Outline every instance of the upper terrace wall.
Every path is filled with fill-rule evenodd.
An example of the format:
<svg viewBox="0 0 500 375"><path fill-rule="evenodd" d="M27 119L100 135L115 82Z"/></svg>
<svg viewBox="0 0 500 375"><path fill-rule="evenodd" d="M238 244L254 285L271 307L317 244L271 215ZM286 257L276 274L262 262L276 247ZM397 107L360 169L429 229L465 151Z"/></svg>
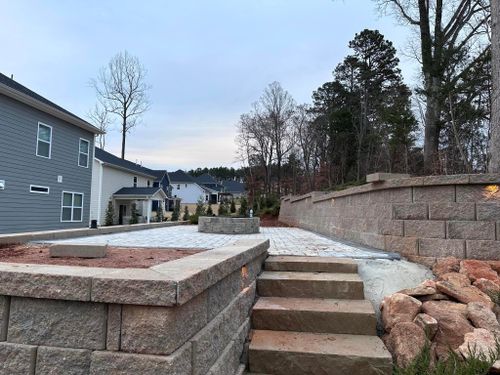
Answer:
<svg viewBox="0 0 500 375"><path fill-rule="evenodd" d="M486 259L500 259L500 175L482 175L431 176L395 179L372 183L332 193L314 192L300 196L284 196L281 202L280 221L330 236L355 242L388 251L393 251L416 260L422 257L438 257L453 256L461 258Z"/></svg>

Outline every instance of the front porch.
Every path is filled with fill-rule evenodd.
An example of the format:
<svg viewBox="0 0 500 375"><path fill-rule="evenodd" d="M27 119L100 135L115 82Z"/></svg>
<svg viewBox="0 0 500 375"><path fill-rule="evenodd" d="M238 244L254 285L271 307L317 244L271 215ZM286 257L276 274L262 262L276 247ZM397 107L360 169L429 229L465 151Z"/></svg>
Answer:
<svg viewBox="0 0 500 375"><path fill-rule="evenodd" d="M156 211L160 206L165 216L165 203L166 195L163 190L157 187L150 187L144 188L135 187L131 188L123 188L113 194L113 204L116 224L121 225L129 224L133 221L134 211L134 207L136 212L136 218L138 223L150 223L153 217L155 219L157 215ZM156 202L154 211L153 208L153 202Z"/></svg>

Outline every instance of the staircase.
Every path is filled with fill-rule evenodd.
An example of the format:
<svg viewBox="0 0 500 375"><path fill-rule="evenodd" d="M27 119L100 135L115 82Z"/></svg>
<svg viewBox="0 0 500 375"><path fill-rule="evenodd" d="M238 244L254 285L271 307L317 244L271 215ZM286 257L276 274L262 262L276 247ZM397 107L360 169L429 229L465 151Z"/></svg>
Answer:
<svg viewBox="0 0 500 375"><path fill-rule="evenodd" d="M252 332L249 350L249 360L250 374L288 375L367 375L392 374L392 357L376 334L376 317L371 302L364 300L363 283L357 273L357 264L351 260L328 257L311 257L273 256L266 259L265 270L257 279L257 290L259 297L252 314Z"/></svg>

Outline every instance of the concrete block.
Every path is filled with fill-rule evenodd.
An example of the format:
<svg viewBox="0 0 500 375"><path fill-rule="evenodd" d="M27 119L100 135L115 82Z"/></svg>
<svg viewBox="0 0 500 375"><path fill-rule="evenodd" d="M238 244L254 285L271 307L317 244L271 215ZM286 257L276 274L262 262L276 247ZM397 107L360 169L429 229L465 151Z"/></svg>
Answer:
<svg viewBox="0 0 500 375"><path fill-rule="evenodd" d="M469 182L472 184L500 184L500 174L496 174L492 173L493 174L478 174L470 175L469 178Z"/></svg>
<svg viewBox="0 0 500 375"><path fill-rule="evenodd" d="M441 186L433 186L413 187L413 202L455 202L455 186L451 185L445 185Z"/></svg>
<svg viewBox="0 0 500 375"><path fill-rule="evenodd" d="M476 207L477 213L477 220L490 221L500 221L500 203L477 203Z"/></svg>
<svg viewBox="0 0 500 375"><path fill-rule="evenodd" d="M493 260L500 260L500 241L482 240L466 240L466 255L468 259Z"/></svg>
<svg viewBox="0 0 500 375"><path fill-rule="evenodd" d="M403 255L418 255L418 245L417 238L408 237L390 236L385 236L385 250L387 251L396 252Z"/></svg>
<svg viewBox="0 0 500 375"><path fill-rule="evenodd" d="M5 375L35 375L35 366L37 347L35 346L1 342L0 345L0 374Z"/></svg>
<svg viewBox="0 0 500 375"><path fill-rule="evenodd" d="M410 176L411 175L407 174L387 173L371 173L373 174L368 174L366 177L366 182L369 183L381 182L384 181L394 179L409 178Z"/></svg>
<svg viewBox="0 0 500 375"><path fill-rule="evenodd" d="M383 235L371 233L361 233L360 236L360 242L365 245L379 249L384 249L385 247L385 236Z"/></svg>
<svg viewBox="0 0 500 375"><path fill-rule="evenodd" d="M207 324L207 293L203 293L187 303L179 306L167 307L124 305L122 311L121 351L145 354L167 355L172 353L187 341Z"/></svg>
<svg viewBox="0 0 500 375"><path fill-rule="evenodd" d="M65 243L61 244L54 244L50 245L49 249L49 253L50 257L67 257L90 258L102 258L106 256L107 250L107 245L90 245L74 244Z"/></svg>
<svg viewBox="0 0 500 375"><path fill-rule="evenodd" d="M105 304L39 299L12 297L7 338L9 342L34 345L59 346L72 348L100 350L105 348L107 311Z"/></svg>
<svg viewBox="0 0 500 375"><path fill-rule="evenodd" d="M412 203L412 187L402 187L404 188L399 188L383 190L376 190L370 192L370 203Z"/></svg>
<svg viewBox="0 0 500 375"><path fill-rule="evenodd" d="M111 351L119 351L120 349L121 328L122 312L122 305L113 304L109 304L108 307L107 330L106 341L106 350Z"/></svg>
<svg viewBox="0 0 500 375"><path fill-rule="evenodd" d="M397 236L403 236L403 231L404 221L402 220L382 219L378 220L378 234Z"/></svg>
<svg viewBox="0 0 500 375"><path fill-rule="evenodd" d="M500 194L496 186L486 185L456 185L456 202L491 202L496 203L500 202Z"/></svg>
<svg viewBox="0 0 500 375"><path fill-rule="evenodd" d="M465 240L449 239L423 238L419 238L419 251L418 255L422 257L437 257L437 258L454 256L461 259L465 258Z"/></svg>
<svg viewBox="0 0 500 375"><path fill-rule="evenodd" d="M473 239L486 240L495 240L496 234L495 222L485 221L451 221L447 223L448 228L447 229L448 237L455 239L468 239L475 240Z"/></svg>
<svg viewBox="0 0 500 375"><path fill-rule="evenodd" d="M36 368L36 375L58 375L62 374L67 375L88 375L90 370L90 362L91 350L61 348L40 346L37 351Z"/></svg>
<svg viewBox="0 0 500 375"><path fill-rule="evenodd" d="M445 238L445 221L416 220L405 220L404 223L404 233L406 237L414 237L437 238Z"/></svg>
<svg viewBox="0 0 500 375"><path fill-rule="evenodd" d="M5 341L7 336L8 324L9 315L10 309L10 297L6 296L1 296L0 294L0 341Z"/></svg>
<svg viewBox="0 0 500 375"><path fill-rule="evenodd" d="M231 302L238 294L242 288L243 276L241 270L237 270L225 278L208 289L207 293L208 295L208 320L211 320Z"/></svg>
<svg viewBox="0 0 500 375"><path fill-rule="evenodd" d="M424 220L428 218L428 205L424 203L414 203L410 204L393 204L393 219L412 220Z"/></svg>
<svg viewBox="0 0 500 375"><path fill-rule="evenodd" d="M467 184L469 181L469 175L440 175L436 176L423 176L423 185L446 185L463 184Z"/></svg>
<svg viewBox="0 0 500 375"><path fill-rule="evenodd" d="M139 354L131 354L118 352L98 351L92 352L91 361L90 375L156 375L160 374L179 375L191 374L191 344L186 344L168 356L145 355Z"/></svg>
<svg viewBox="0 0 500 375"><path fill-rule="evenodd" d="M167 275L162 274L149 269L121 269L119 270L110 270L99 275L94 276L92 280L92 301L119 304L131 304L161 306L172 306L176 303L177 283Z"/></svg>
<svg viewBox="0 0 500 375"><path fill-rule="evenodd" d="M475 220L475 203L467 203L443 202L438 203L429 203L429 220Z"/></svg>

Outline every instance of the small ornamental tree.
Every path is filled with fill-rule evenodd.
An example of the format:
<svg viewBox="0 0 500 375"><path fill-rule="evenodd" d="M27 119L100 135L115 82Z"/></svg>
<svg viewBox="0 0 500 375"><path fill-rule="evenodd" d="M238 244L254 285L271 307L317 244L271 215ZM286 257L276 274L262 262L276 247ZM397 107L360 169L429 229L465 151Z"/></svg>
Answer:
<svg viewBox="0 0 500 375"><path fill-rule="evenodd" d="M230 209L230 213L232 214L236 213L236 207L234 199L231 200Z"/></svg>
<svg viewBox="0 0 500 375"><path fill-rule="evenodd" d="M206 216L213 216L213 211L210 203L209 202L206 212Z"/></svg>
<svg viewBox="0 0 500 375"><path fill-rule="evenodd" d="M227 216L228 214L228 210L227 203L225 201L221 201L219 207L218 216Z"/></svg>
<svg viewBox="0 0 500 375"><path fill-rule="evenodd" d="M158 222L162 222L164 218L163 211L162 202L160 201L158 201L158 206L156 212L156 218Z"/></svg>
<svg viewBox="0 0 500 375"><path fill-rule="evenodd" d="M188 221L190 218L189 210L187 204L184 208L183 221Z"/></svg>
<svg viewBox="0 0 500 375"><path fill-rule="evenodd" d="M198 217L203 216L204 216L206 212L205 210L205 206L203 198L200 197L197 202L195 213Z"/></svg>
<svg viewBox="0 0 500 375"><path fill-rule="evenodd" d="M114 208L112 200L109 200L105 214L105 226L110 226L114 225Z"/></svg>
<svg viewBox="0 0 500 375"><path fill-rule="evenodd" d="M138 224L139 220L139 214L136 205L136 203L133 203L131 207L131 217L129 223L130 225L137 224Z"/></svg>
<svg viewBox="0 0 500 375"><path fill-rule="evenodd" d="M247 216L248 207L248 203L246 198L242 196L239 209L239 215L242 216Z"/></svg>
<svg viewBox="0 0 500 375"><path fill-rule="evenodd" d="M181 201L177 200L175 202L173 213L172 211L171 221L177 221L179 220L180 212L180 202Z"/></svg>

